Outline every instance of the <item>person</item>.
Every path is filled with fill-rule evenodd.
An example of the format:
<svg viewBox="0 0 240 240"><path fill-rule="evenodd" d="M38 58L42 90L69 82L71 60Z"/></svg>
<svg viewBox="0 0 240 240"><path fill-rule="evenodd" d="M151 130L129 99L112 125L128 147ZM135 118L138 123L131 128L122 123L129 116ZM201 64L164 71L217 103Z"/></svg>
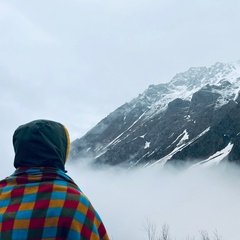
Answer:
<svg viewBox="0 0 240 240"><path fill-rule="evenodd" d="M66 174L65 165L68 155L70 147L70 141L67 129L60 123L48 120L36 120L18 127L14 133L13 138L13 143L15 154L14 162L15 172L10 176L0 181L0 240L23 240L27 239L38 240L43 239L54 240L62 240L66 239L71 240L109 240L105 227L100 217L88 199L70 177Z"/></svg>

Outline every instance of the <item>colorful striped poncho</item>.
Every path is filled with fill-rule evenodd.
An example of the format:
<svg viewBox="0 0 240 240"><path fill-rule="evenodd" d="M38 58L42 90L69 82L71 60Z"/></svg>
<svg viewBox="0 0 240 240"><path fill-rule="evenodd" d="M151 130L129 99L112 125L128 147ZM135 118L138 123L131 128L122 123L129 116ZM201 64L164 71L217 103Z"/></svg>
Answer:
<svg viewBox="0 0 240 240"><path fill-rule="evenodd" d="M69 176L59 169L49 168L31 168L23 167L17 169L14 174L0 182L0 240L24 240L28 239L37 240L43 239L54 240L62 240L66 239L71 240L109 240L104 226L99 216L85 195L81 191Z"/></svg>

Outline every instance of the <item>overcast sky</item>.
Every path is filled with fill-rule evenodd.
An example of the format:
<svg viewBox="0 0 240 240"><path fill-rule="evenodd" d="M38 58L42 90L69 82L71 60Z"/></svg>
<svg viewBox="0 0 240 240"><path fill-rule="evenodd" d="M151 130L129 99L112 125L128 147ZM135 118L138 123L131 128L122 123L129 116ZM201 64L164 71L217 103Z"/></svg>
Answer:
<svg viewBox="0 0 240 240"><path fill-rule="evenodd" d="M2 128L0 138L1 150L0 155L1 159L7 158L12 152L11 139L13 131L21 124L40 118L52 119L64 123L69 130L72 140L82 136L104 117L121 105L142 93L151 84L157 84L170 81L176 73L184 71L193 66L210 66L216 62L232 62L240 59L239 48L240 33L239 29L240 15L240 2L236 0L167 0L67 0L34 0L0 0L0 70L1 92L0 98L1 122Z"/></svg>

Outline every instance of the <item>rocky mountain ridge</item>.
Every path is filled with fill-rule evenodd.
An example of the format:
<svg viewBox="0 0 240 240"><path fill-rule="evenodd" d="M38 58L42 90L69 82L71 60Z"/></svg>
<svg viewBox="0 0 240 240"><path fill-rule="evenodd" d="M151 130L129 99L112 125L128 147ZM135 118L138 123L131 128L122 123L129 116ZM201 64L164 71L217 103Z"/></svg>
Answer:
<svg viewBox="0 0 240 240"><path fill-rule="evenodd" d="M217 164L223 160L228 161L240 162L240 61L232 63L217 63L210 67L194 67L185 72L176 74L169 83L154 85L150 85L148 89L131 101L119 107L100 122L84 136L72 142L70 157L74 160L88 159L96 163L115 165L123 165L127 167L132 167L138 165L149 166L157 164L163 166L170 163L180 165L204 165L208 166Z"/></svg>

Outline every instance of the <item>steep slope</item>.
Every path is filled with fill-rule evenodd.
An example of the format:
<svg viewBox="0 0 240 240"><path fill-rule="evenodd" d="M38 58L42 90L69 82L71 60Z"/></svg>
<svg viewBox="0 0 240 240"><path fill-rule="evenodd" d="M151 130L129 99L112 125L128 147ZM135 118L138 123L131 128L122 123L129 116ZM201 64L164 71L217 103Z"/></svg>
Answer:
<svg viewBox="0 0 240 240"><path fill-rule="evenodd" d="M240 98L239 94L240 90L240 62L227 64L217 63L210 67L191 68L186 72L177 74L168 84L150 85L148 89L128 103L124 104L101 121L83 137L74 141L71 147L71 158L76 160L86 158L94 160L93 162L113 165L122 164L128 167L141 164L145 166L155 164L159 164L162 166L167 163L179 164L183 165L187 164L209 164L210 161L214 162L215 156L218 152L218 160L214 164L218 163L223 159L236 162L240 161Z"/></svg>

